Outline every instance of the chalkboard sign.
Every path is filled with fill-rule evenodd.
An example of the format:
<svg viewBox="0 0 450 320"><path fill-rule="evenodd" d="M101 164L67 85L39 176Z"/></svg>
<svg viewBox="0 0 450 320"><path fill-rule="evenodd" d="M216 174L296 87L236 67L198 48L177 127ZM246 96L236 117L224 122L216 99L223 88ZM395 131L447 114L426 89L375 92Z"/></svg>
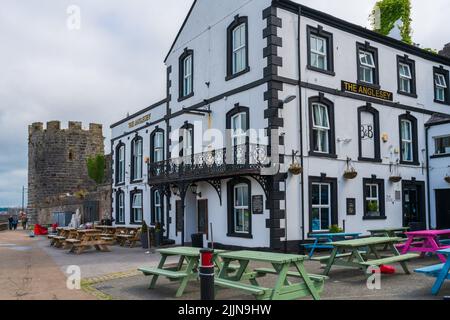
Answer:
<svg viewBox="0 0 450 320"><path fill-rule="evenodd" d="M261 195L257 195L252 197L252 210L253 214L263 214L264 212L264 197Z"/></svg>
<svg viewBox="0 0 450 320"><path fill-rule="evenodd" d="M347 201L347 215L352 216L352 215L356 215L356 199L352 198L348 198Z"/></svg>

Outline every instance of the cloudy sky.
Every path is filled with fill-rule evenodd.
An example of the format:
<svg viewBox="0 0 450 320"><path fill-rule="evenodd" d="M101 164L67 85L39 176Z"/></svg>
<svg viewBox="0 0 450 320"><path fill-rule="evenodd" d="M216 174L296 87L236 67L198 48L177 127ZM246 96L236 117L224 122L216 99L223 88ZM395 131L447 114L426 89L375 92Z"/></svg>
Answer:
<svg viewBox="0 0 450 320"><path fill-rule="evenodd" d="M0 206L21 205L21 187L27 183L27 125L35 121L61 120L65 127L68 120L82 121L86 127L90 121L104 124L104 134L109 141L109 125L125 116L127 112L134 112L164 98L165 72L163 60L191 4L192 0L34 0L0 0ZM425 47L440 49L450 41L450 28L442 28L448 21L450 10L450 0L413 0L413 17L414 41ZM296 0L304 4L364 26L368 25L367 18L376 0ZM81 10L81 29L73 32L67 28L67 8L76 4ZM207 0L212 2L224 0Z"/></svg>

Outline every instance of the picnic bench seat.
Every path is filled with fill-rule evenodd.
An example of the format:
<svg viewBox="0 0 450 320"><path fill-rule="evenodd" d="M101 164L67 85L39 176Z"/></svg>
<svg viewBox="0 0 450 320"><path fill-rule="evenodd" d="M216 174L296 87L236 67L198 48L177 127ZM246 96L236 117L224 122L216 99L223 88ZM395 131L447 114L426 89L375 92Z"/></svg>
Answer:
<svg viewBox="0 0 450 320"><path fill-rule="evenodd" d="M268 268L258 268L254 270L258 275L273 274L275 275L279 273L274 269ZM314 281L323 281L329 279L329 277L327 276L322 275L308 274L309 277ZM301 276L298 272L288 271L287 275L291 277L295 277L300 278Z"/></svg>
<svg viewBox="0 0 450 320"><path fill-rule="evenodd" d="M361 265L370 266L379 266L388 264L393 263L404 262L409 260L414 259L419 257L419 255L414 253L409 253L411 254L405 254L397 256L388 257L380 259L375 260L371 260L366 262L361 263Z"/></svg>
<svg viewBox="0 0 450 320"><path fill-rule="evenodd" d="M139 268L138 271L142 271L145 276L155 275L162 276L166 277L170 279L181 279L187 276L188 275L186 272L182 271L176 271L164 269L154 268Z"/></svg>
<svg viewBox="0 0 450 320"><path fill-rule="evenodd" d="M324 262L328 261L331 257L332 256L324 256L320 257L314 257L310 259L313 261ZM354 253L350 252L346 252L348 253L337 254L336 257L337 258L344 258L349 257ZM360 251L360 254L366 254L366 252L364 251Z"/></svg>
<svg viewBox="0 0 450 320"><path fill-rule="evenodd" d="M71 244L80 243L81 241L77 239L66 239L65 242Z"/></svg>
<svg viewBox="0 0 450 320"><path fill-rule="evenodd" d="M416 273L421 273L431 277L437 277L442 270L445 264L443 263L441 264L439 264L421 268L415 270Z"/></svg>
<svg viewBox="0 0 450 320"><path fill-rule="evenodd" d="M226 288L233 289L237 289L245 291L252 294L253 295L257 296L261 296L271 292L271 289L266 288L249 284L247 284L240 282L232 281L224 279L220 279L216 278L215 281L215 285Z"/></svg>

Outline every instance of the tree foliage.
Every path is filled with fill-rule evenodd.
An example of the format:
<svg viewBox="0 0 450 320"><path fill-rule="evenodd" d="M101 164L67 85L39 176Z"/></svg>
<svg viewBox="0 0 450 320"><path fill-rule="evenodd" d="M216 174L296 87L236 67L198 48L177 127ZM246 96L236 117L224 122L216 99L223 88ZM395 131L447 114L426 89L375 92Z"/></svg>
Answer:
<svg viewBox="0 0 450 320"><path fill-rule="evenodd" d="M100 184L104 182L105 169L105 156L103 155L96 155L96 156L88 158L87 161L88 174L90 178L96 182L98 184Z"/></svg>
<svg viewBox="0 0 450 320"><path fill-rule="evenodd" d="M413 44L412 38L411 19L411 0L381 0L376 3L374 13L377 9L379 10L380 18L379 24L373 27L375 31L387 36L395 26L396 22L400 19L404 23L400 30L403 41L409 44Z"/></svg>

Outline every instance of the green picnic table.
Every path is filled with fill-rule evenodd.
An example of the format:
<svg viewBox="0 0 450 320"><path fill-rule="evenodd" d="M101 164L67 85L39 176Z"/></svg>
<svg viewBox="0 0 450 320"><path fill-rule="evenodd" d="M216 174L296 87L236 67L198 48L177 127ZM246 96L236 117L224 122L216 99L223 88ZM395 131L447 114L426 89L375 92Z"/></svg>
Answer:
<svg viewBox="0 0 450 320"><path fill-rule="evenodd" d="M158 280L159 276L163 276L172 281L180 281L180 285L177 291L176 297L181 297L189 281L197 279L198 275L197 269L198 269L200 257L200 248L186 247L176 247L170 248L156 250L161 254L161 260L156 268L144 267L137 269L147 276L153 276L148 289L154 289ZM180 257L176 267L169 267L165 266L167 257L178 256ZM221 264L217 258L217 254L225 252L222 250L214 250L214 262L220 271Z"/></svg>
<svg viewBox="0 0 450 320"><path fill-rule="evenodd" d="M399 228L387 228L368 230L368 232L370 232L372 237L396 237L400 234L402 234L405 232L409 231L411 229L408 227L403 227Z"/></svg>
<svg viewBox="0 0 450 320"><path fill-rule="evenodd" d="M223 261L223 265L219 274L215 281L215 286L242 290L253 295L259 300L290 300L297 299L302 297L311 296L316 300L320 299L319 293L323 291L325 276L308 274L303 263L307 256L244 250L246 251L241 251L222 253L218 255ZM267 288L259 285L257 278L264 277L269 274L277 275L277 280L274 288ZM249 268L249 262L261 262L272 266L269 268L258 268L253 270ZM235 261L239 264L238 268L231 267L230 263ZM300 282L292 283L293 279L300 279ZM249 281L250 284L245 283L241 281Z"/></svg>
<svg viewBox="0 0 450 320"><path fill-rule="evenodd" d="M401 238L385 237L371 237L344 241L332 242L331 244L334 248L330 256L311 259L325 263L326 264L324 275L328 275L333 266L342 266L355 268L366 271L370 266L380 266L393 263L400 263L405 273L410 275L406 262L420 256L417 254L405 254L401 255L395 246L395 244L403 240ZM376 247L383 245L387 246L391 254L390 256L382 256Z"/></svg>

